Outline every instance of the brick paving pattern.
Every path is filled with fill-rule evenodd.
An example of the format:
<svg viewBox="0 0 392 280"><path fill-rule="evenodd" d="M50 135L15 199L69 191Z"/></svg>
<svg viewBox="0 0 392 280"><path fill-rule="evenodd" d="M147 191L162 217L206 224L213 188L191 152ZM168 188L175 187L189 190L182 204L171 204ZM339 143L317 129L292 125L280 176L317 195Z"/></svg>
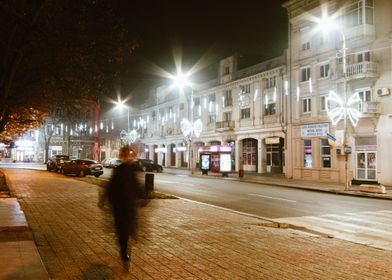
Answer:
<svg viewBox="0 0 392 280"><path fill-rule="evenodd" d="M114 233L111 226L111 218L108 206L102 210L97 207L99 187L67 177L43 171L7 170L14 188L33 233L41 257L49 274L52 279L392 279L392 252L380 250L340 240L314 236L289 229L270 228L261 226L262 220L213 207L180 199L154 199L140 211L141 224L139 238L132 250L130 272L125 270L120 260Z"/></svg>

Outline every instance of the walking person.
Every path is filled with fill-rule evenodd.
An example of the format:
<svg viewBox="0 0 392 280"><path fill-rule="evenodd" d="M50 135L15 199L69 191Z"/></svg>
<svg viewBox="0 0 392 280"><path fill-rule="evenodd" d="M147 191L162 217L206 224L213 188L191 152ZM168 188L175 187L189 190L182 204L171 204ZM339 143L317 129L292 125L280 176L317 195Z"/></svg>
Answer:
<svg viewBox="0 0 392 280"><path fill-rule="evenodd" d="M134 150L130 146L126 145L120 149L119 157L122 162L119 166L114 169L114 172L106 191L106 197L108 198L112 208L114 219L115 228L120 248L120 254L123 261L127 262L131 259L128 254L128 242L129 236L132 236L135 241L137 237L138 215L138 201L144 194L136 176L137 170L137 166L135 162L136 154ZM103 207L103 201L101 201L99 206Z"/></svg>

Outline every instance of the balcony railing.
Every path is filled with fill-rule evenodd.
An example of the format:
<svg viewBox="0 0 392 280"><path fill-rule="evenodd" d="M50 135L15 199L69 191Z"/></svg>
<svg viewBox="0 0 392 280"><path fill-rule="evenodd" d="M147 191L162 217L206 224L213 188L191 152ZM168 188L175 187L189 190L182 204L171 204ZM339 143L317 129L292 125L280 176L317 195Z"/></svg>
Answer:
<svg viewBox="0 0 392 280"><path fill-rule="evenodd" d="M218 130L233 130L235 127L235 121L219 121L221 122L216 122L216 124L215 128Z"/></svg>
<svg viewBox="0 0 392 280"><path fill-rule="evenodd" d="M354 64L347 65L347 70L346 74L347 79L355 79L366 78L377 77L378 74L377 69L378 64L375 62L364 61L366 62L362 62Z"/></svg>

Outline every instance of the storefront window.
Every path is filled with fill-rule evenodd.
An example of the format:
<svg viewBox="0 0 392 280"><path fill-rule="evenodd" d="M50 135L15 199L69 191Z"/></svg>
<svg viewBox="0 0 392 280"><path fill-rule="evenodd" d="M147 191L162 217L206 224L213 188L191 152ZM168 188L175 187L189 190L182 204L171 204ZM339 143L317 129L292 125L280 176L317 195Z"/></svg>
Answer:
<svg viewBox="0 0 392 280"><path fill-rule="evenodd" d="M321 163L323 168L331 168L331 154L329 144L327 139L321 139Z"/></svg>
<svg viewBox="0 0 392 280"><path fill-rule="evenodd" d="M312 145L311 140L304 140L304 167L308 168L312 168Z"/></svg>

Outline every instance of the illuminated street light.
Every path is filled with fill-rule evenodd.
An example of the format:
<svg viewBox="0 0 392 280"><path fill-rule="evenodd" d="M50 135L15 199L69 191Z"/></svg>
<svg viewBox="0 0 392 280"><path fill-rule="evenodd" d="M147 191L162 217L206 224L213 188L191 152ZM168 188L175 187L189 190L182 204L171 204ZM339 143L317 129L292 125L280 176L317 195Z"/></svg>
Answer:
<svg viewBox="0 0 392 280"><path fill-rule="evenodd" d="M321 30L326 35L332 31L337 31L342 37L342 49L337 54L337 58L341 52L343 65L343 98L331 90L326 99L326 105L327 113L333 125L337 125L343 118L344 123L343 140L343 149L345 157L345 190L349 190L348 173L347 162L348 156L345 150L346 142L347 119L349 119L354 127L356 126L361 116L361 112L358 109L361 103L358 93L354 93L351 97L347 97L347 76L347 70L346 37L341 27L335 22L333 17L323 14L322 19L316 19L317 24L316 31Z"/></svg>
<svg viewBox="0 0 392 280"><path fill-rule="evenodd" d="M188 143L189 161L189 168L192 174L194 173L193 166L193 161L192 138L194 134L198 138L202 131L202 121L199 119L194 122L193 119L194 112L193 111L194 106L193 101L193 87L188 78L188 74L183 74L181 70L179 70L178 74L173 77L173 86L177 88L182 92L186 86L190 87L191 91L190 100L190 121L184 118L181 122L181 130Z"/></svg>
<svg viewBox="0 0 392 280"><path fill-rule="evenodd" d="M116 103L115 101L116 106L120 111L120 112L125 108L127 111L127 131L123 130L120 133L120 138L123 143L131 144L135 142L139 136L136 130L132 129L134 130L130 131L130 114L129 107L125 105L126 100L121 100L120 97Z"/></svg>

